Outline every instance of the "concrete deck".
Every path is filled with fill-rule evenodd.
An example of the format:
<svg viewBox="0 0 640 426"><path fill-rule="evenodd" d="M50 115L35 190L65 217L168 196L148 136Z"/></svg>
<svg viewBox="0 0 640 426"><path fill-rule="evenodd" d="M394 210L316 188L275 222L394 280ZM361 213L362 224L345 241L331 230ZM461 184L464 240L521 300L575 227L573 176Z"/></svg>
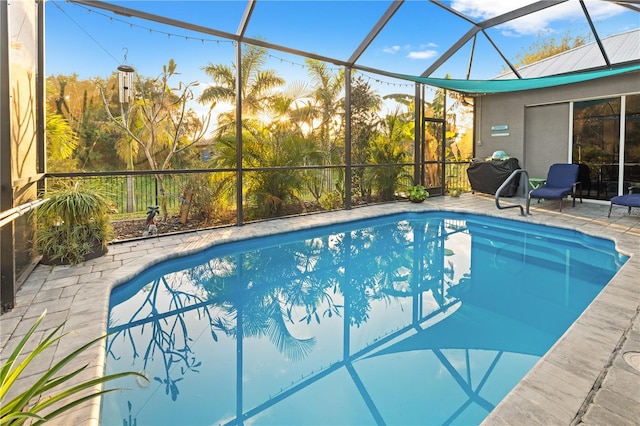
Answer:
<svg viewBox="0 0 640 426"><path fill-rule="evenodd" d="M578 204L574 208L567 202L559 213L557 200L532 205L530 217L520 217L518 209L497 210L492 196L465 194L459 198L435 197L422 204L403 202L358 208L352 210L280 219L254 224L179 235L155 237L111 246L108 255L73 267L38 265L19 291L15 309L1 316L0 357L4 360L40 314L46 309L48 313L39 336L66 320L65 331L78 331L63 339L60 345L47 353L38 366L43 372L54 359L59 359L65 352L105 333L107 321L109 295L112 288L125 282L153 264L172 258L196 252L216 244L299 229L402 211L446 210L477 213L567 228L615 240L619 252L632 256L629 260L575 323L485 420L484 425L637 425L640 418L640 372L624 360L640 350L640 215L637 209L628 216L626 208L614 208L611 218L607 218L608 206L588 203ZM99 401L95 399L52 423L63 425L99 425ZM77 366L90 362L90 367L83 374L82 380L100 375L105 361L105 352L103 346L96 346L76 361ZM505 204L522 199L506 199Z"/></svg>

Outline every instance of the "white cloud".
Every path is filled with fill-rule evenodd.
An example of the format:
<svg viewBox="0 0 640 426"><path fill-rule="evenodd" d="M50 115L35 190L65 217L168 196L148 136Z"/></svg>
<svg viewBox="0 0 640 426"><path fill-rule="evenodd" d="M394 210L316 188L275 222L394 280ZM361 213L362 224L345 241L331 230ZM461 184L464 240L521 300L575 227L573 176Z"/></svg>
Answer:
<svg viewBox="0 0 640 426"><path fill-rule="evenodd" d="M411 59L428 59L433 57L437 55L437 51L433 50L424 50L420 51L412 51L407 54L407 57Z"/></svg>
<svg viewBox="0 0 640 426"><path fill-rule="evenodd" d="M505 36L534 35L550 31L553 23L559 21L572 21L585 19L580 3L576 0L571 0L564 3L550 7L499 26ZM452 8L478 21L489 19L530 4L533 0L454 0L451 5ZM607 18L623 12L624 9L615 4L603 1L596 2L586 2L587 9L592 19L597 20Z"/></svg>
<svg viewBox="0 0 640 426"><path fill-rule="evenodd" d="M392 46L383 48L383 52L391 54L395 54L396 53L400 50L400 46L396 45Z"/></svg>
<svg viewBox="0 0 640 426"><path fill-rule="evenodd" d="M512 0L508 1L500 0L454 0L451 4L452 8L470 17L480 21L489 19L532 2L525 0Z"/></svg>
<svg viewBox="0 0 640 426"><path fill-rule="evenodd" d="M388 47L382 48L383 52L391 54L395 54L401 51L407 51L406 57L410 59L426 59L434 57L438 54L437 50L431 49L429 48L437 47L437 45L433 43L426 43L428 44L423 44L418 47L409 45L399 46L401 45L395 45Z"/></svg>

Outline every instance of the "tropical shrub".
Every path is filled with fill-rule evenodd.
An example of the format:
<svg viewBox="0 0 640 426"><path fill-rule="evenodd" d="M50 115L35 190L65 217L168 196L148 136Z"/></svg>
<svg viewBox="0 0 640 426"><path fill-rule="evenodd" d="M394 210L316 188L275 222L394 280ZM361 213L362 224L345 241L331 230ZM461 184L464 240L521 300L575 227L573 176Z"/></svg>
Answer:
<svg viewBox="0 0 640 426"><path fill-rule="evenodd" d="M384 165L368 169L370 170L368 179L371 183L371 186L377 189L378 194L380 201L388 201L394 199L396 190L400 185L402 179L410 178L410 176L405 170L403 163L407 161L407 157L406 153L407 147L407 143L392 143L384 141L377 141L372 143L371 148L371 160L373 164L377 164Z"/></svg>
<svg viewBox="0 0 640 426"><path fill-rule="evenodd" d="M215 173L211 174L197 174L190 177L185 187L185 191L190 191L193 195L191 199L190 214L193 217L204 220L207 225L212 225L223 220L225 210L228 210L232 204L231 199L234 190L235 178L233 174L229 173Z"/></svg>
<svg viewBox="0 0 640 426"><path fill-rule="evenodd" d="M248 204L248 218L255 219L301 213L302 205L298 195L305 186L305 175L299 170L287 169L287 167L304 164L319 153L314 142L291 134L286 134L278 138L270 137L262 138L256 141L247 142L244 146L244 160L249 167L269 167L270 169L257 170L246 174L247 190L246 196Z"/></svg>
<svg viewBox="0 0 640 426"><path fill-rule="evenodd" d="M323 210L334 210L342 208L343 204L343 197L338 190L334 190L321 196L319 202Z"/></svg>

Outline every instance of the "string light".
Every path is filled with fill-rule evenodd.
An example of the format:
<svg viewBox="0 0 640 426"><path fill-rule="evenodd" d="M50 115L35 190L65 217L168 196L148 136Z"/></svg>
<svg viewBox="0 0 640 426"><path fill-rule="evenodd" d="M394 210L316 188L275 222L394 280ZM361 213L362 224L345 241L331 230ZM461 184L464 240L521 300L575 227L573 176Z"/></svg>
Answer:
<svg viewBox="0 0 640 426"><path fill-rule="evenodd" d="M393 87L404 88L411 88L415 87L414 83L400 83L392 82L380 79L379 77L375 77L364 72L356 71L361 75L366 78L368 83L374 82L380 85L384 85Z"/></svg>
<svg viewBox="0 0 640 426"><path fill-rule="evenodd" d="M166 34L169 40L172 36L179 37L184 37L185 41L198 40L203 44L206 42L215 42L217 46L221 43L228 43L234 46L238 46L236 40L216 39L211 39L199 37L195 37L167 32L143 26L112 17L84 5L74 4L77 6L86 9L88 14L95 13L108 19L112 22L115 21L124 24L128 24L131 29L136 28L147 30L151 36L153 33ZM368 79L367 82L375 81L375 83L393 87L406 88L414 87L414 83L401 83L389 82L360 71L356 71ZM287 63L294 67L299 66L303 69L310 68L305 64L288 60L268 53L269 58L278 60L282 63ZM337 67L327 66L327 69L334 72L338 72L343 68ZM59 9L61 7L56 4ZM55 0L51 0L55 3Z"/></svg>
<svg viewBox="0 0 640 426"><path fill-rule="evenodd" d="M382 80L376 77L373 77L363 72L359 72L368 79L369 83L372 80L379 84L383 84L389 86L398 87L413 88L415 83L396 83ZM271 59L279 60L280 63L285 63L289 64L294 67L299 66L304 69L309 67L307 65L285 59L281 57L276 56L272 54L268 54L268 57ZM327 66L327 69L334 72L338 72L342 69L338 67Z"/></svg>
<svg viewBox="0 0 640 426"><path fill-rule="evenodd" d="M99 11L90 8L84 5L74 4L77 6L86 9L88 13L95 13L110 20L111 23L115 21L124 24L128 24L131 29L136 28L148 30L150 34L155 33L161 34L165 34L170 39L172 36L177 37L184 37L186 41L193 40L199 40L203 43L206 41L211 42L215 41L217 45L221 42L226 43L235 43L230 40L210 39L206 39L199 37L194 37L178 34L168 32L143 26L137 24L131 23L121 19L113 17ZM52 0L54 4L57 2Z"/></svg>

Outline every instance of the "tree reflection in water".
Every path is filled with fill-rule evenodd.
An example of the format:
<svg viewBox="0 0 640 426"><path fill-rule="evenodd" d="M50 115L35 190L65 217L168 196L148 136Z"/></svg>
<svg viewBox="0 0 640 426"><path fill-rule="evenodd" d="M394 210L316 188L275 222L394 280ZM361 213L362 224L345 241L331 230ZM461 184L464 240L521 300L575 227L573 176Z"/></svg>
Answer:
<svg viewBox="0 0 640 426"><path fill-rule="evenodd" d="M594 242L530 224L510 230L509 221L436 213L387 217L220 245L198 254L160 264L113 292L107 372L123 371L140 359L154 381L148 389L103 397L102 424L129 424L144 418L145 424L214 424L235 425L291 422L297 424L316 422L422 424L426 411L432 424L479 423L565 331L627 258L616 253L612 242Z"/></svg>
<svg viewBox="0 0 640 426"><path fill-rule="evenodd" d="M242 339L266 337L279 352L292 362L302 361L315 350L317 337L295 337L294 332L300 333L300 326L318 324L329 318L343 318L345 339L350 339L349 327L359 328L369 320L372 304L381 302L389 305L398 300L412 300L411 321L419 321L457 300L445 293L454 283L454 263L445 261L445 255L452 255L443 248L449 232L464 232L464 227L442 220L393 222L323 235L321 230L310 237L267 247L260 241L254 243L255 250L230 247L223 256L212 255L205 261L179 262L179 268L145 284L134 308L129 305L130 319L110 328L114 333L108 341L108 354L114 359L120 359L114 348L115 341L128 341L132 348L132 362L141 357L144 372L150 360L161 356L164 372L151 378L163 386L166 394L174 401L180 396L179 383L187 373L198 373L202 364L194 353L185 315L194 312L201 318L205 318L213 341L217 343L219 332L238 342L237 352L242 353ZM429 294L436 306L425 307L421 303L423 293ZM380 344L395 332L388 330L375 339ZM344 348L342 362L351 356L348 343ZM237 385L241 394L242 384L239 378ZM135 337L131 331L140 328Z"/></svg>
<svg viewBox="0 0 640 426"><path fill-rule="evenodd" d="M181 376L190 371L197 373L201 362L197 361L191 348L186 324L184 318L184 312L195 308L198 315L204 315L208 320L213 340L217 341L216 330L227 332L225 325L221 318L212 316L208 308L206 300L196 294L181 291L179 286L170 285L164 276L154 280L142 290L145 296L139 307L134 311L127 325L111 328L112 333L107 343L107 353L115 359L120 359L113 351L113 346L118 338L128 340L133 350L133 361L140 357L138 346L141 338L132 335L135 326L141 326L141 334L145 333L145 328L151 328L142 357L143 361L142 371L146 373L148 362L158 354L162 357L164 368L164 377L154 376L152 379L164 385L166 395L170 395L171 399L175 401L180 393L177 384L182 378L171 378L171 372L176 371L175 367L178 363ZM167 313L161 313L157 310L159 306L166 303L167 298L163 296L163 302L158 302L159 295L163 289L168 298Z"/></svg>

